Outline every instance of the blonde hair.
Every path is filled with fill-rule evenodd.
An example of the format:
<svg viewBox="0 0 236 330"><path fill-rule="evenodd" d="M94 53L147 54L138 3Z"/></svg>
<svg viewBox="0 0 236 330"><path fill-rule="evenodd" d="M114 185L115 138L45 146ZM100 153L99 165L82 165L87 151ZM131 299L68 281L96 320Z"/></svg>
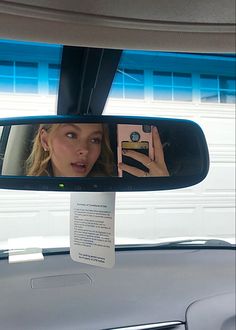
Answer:
<svg viewBox="0 0 236 330"><path fill-rule="evenodd" d="M35 137L33 141L33 145L32 150L30 155L26 161L26 175L31 176L53 176L53 172L51 162L51 155L50 151L45 151L42 145L41 140L41 131L44 130L49 134L49 140L53 135L54 133L61 124L41 124L38 129ZM110 146L109 136L109 132L108 128L106 124L102 124L103 132L101 146L101 152L96 162L93 167L88 176L112 176L114 171L114 166L113 153Z"/></svg>

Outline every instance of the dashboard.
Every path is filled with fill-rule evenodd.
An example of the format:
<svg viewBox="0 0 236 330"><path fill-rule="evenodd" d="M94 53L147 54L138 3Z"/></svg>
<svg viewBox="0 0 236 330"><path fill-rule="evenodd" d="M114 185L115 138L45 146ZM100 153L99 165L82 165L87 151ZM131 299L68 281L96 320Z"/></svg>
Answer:
<svg viewBox="0 0 236 330"><path fill-rule="evenodd" d="M25 263L9 264L7 259L0 260L0 290L1 294L0 311L1 329L7 330L48 329L84 329L88 330L107 329L183 329L187 328L191 330L233 330L235 325L235 249L203 249L121 250L117 249L116 254L116 263L113 269L105 269L74 262L68 253L49 254L44 256L44 260Z"/></svg>

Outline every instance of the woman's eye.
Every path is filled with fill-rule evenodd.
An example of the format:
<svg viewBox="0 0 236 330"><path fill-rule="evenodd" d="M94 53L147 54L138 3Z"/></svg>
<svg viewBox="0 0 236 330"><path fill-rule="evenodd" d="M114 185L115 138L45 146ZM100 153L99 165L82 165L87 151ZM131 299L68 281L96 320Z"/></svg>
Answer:
<svg viewBox="0 0 236 330"><path fill-rule="evenodd" d="M91 141L93 144L101 144L101 138L100 137L98 138L92 138Z"/></svg>
<svg viewBox="0 0 236 330"><path fill-rule="evenodd" d="M76 133L71 132L67 132L69 133L66 133L66 136L71 139L73 139L77 137Z"/></svg>

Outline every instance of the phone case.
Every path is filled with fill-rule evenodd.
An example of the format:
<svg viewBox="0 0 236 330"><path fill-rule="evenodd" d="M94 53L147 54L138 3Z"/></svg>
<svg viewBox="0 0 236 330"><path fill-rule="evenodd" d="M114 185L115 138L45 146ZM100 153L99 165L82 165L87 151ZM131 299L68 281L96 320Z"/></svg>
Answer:
<svg viewBox="0 0 236 330"><path fill-rule="evenodd" d="M136 125L119 124L117 127L117 156L118 164L122 162L128 165L133 166L146 171L147 169L143 164L129 157L124 156L122 153L122 149L130 149L146 154L150 159L154 160L154 154L152 134L152 127L149 125ZM118 173L119 177L132 177L132 175L118 168Z"/></svg>

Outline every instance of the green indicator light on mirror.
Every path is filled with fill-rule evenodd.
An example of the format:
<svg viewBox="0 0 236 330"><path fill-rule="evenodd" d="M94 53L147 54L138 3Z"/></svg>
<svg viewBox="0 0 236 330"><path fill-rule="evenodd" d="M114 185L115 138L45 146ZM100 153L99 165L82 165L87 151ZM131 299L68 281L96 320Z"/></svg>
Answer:
<svg viewBox="0 0 236 330"><path fill-rule="evenodd" d="M63 189L65 186L63 183L60 183L58 186L58 187Z"/></svg>

